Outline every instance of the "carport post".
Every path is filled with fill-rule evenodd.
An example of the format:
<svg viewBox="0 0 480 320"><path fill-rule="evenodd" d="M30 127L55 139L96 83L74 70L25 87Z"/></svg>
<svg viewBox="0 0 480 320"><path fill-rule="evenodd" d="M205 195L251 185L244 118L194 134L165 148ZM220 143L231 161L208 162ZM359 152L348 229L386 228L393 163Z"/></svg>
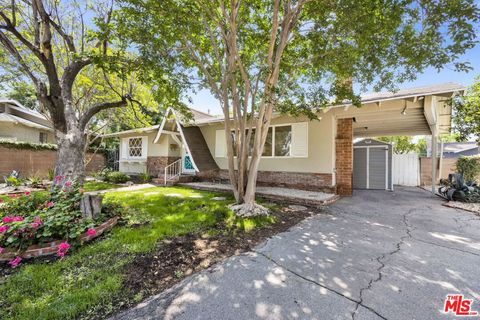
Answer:
<svg viewBox="0 0 480 320"><path fill-rule="evenodd" d="M437 135L435 125L432 129L431 149L431 153L432 173L432 193L435 194L436 192L436 178L437 152Z"/></svg>

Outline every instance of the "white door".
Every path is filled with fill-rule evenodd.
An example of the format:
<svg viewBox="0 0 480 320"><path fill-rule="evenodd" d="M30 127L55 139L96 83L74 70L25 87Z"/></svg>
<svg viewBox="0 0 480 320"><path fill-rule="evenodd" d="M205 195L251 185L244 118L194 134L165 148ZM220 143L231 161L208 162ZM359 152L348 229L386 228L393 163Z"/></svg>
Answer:
<svg viewBox="0 0 480 320"><path fill-rule="evenodd" d="M418 155L413 153L411 154L393 154L393 170L392 174L393 178L393 185L414 186L420 186L420 163Z"/></svg>

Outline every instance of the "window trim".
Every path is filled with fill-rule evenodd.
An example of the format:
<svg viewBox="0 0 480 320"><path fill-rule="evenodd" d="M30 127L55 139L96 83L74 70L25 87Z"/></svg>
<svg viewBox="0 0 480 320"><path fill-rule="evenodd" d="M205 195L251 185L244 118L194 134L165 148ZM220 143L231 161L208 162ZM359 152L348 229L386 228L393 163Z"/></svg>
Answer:
<svg viewBox="0 0 480 320"><path fill-rule="evenodd" d="M308 154L307 156L293 156L292 154L293 140L291 143L290 148L290 155L286 156L275 156L275 128L278 127L290 126L291 127L292 137L292 141L293 139L293 125L297 123L305 123L307 127L307 132L309 132L309 127L308 122L304 121L299 122L285 123L280 124L270 125L269 128L272 128L272 155L270 156L260 156L260 158L269 159L281 159L302 158L308 158ZM216 157L219 158L227 158L227 155L225 155L221 157ZM307 136L307 147L308 145L308 134ZM252 129L256 129L256 127L252 127ZM247 158L251 158L250 154ZM238 156L234 156L235 159ZM236 130L231 130L232 132Z"/></svg>
<svg viewBox="0 0 480 320"><path fill-rule="evenodd" d="M127 149L125 155L126 156L125 159L128 160L144 160L147 158L148 150L148 137L146 136L131 136L124 138L127 140L126 147ZM141 139L141 143L142 155L138 157L134 156L130 156L130 151L129 153L130 148L129 143L130 139L137 139L135 138L139 138ZM144 147L144 139L147 139L146 141L145 148ZM145 150L145 155L143 155L143 153Z"/></svg>

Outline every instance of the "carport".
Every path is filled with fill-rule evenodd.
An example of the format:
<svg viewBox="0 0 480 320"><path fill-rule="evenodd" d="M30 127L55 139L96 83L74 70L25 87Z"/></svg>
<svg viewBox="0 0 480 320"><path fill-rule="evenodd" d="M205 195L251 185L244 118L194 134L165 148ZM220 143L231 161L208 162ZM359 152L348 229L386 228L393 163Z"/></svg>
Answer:
<svg viewBox="0 0 480 320"><path fill-rule="evenodd" d="M349 119L351 123L352 153L351 166L346 169L337 167L337 180L339 176L342 181L349 180L353 182L353 166L354 160L353 139L360 138L370 138L382 136L394 136L405 135L409 136L422 135L431 135L431 147L433 160L432 171L432 192L435 193L438 161L437 141L440 134L450 133L451 129L452 108L447 101L455 96L463 94L465 88L461 85L453 83L446 84L436 85L398 91L393 93L376 93L363 96L361 109L356 107L349 103L336 107L344 109L336 112L338 127L337 132L342 132L342 143L345 142L345 130L340 127ZM339 137L337 134L337 150Z"/></svg>

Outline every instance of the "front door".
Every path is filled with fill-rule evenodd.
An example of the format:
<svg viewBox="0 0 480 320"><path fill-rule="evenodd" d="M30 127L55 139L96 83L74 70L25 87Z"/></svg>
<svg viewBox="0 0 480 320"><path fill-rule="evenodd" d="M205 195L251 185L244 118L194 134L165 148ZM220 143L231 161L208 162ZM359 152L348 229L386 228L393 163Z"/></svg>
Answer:
<svg viewBox="0 0 480 320"><path fill-rule="evenodd" d="M193 174L195 173L195 169L193 165L192 159L186 148L182 148L182 172L185 173L189 174Z"/></svg>

